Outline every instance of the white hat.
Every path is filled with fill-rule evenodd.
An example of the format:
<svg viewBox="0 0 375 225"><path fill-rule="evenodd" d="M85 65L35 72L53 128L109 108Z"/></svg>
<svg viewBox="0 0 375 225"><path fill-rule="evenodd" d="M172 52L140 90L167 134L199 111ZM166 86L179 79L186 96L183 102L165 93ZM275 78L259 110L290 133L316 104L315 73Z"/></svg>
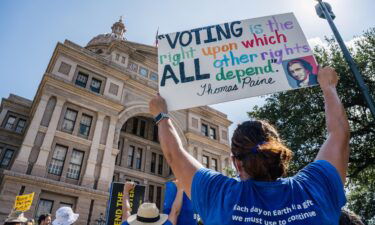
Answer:
<svg viewBox="0 0 375 225"><path fill-rule="evenodd" d="M157 208L155 203L143 203L138 209L137 214L131 215L127 220L127 222L131 225L141 225L145 224L150 225L160 225L164 224L167 220L168 219L168 215L164 214L159 214L159 209Z"/></svg>
<svg viewBox="0 0 375 225"><path fill-rule="evenodd" d="M8 216L5 221L7 223L24 223L28 221L28 220L24 215L22 211L12 211Z"/></svg>
<svg viewBox="0 0 375 225"><path fill-rule="evenodd" d="M54 225L68 225L72 224L78 219L79 215L80 214L75 214L71 208L69 207L60 207L56 212L56 217L54 221L51 223Z"/></svg>

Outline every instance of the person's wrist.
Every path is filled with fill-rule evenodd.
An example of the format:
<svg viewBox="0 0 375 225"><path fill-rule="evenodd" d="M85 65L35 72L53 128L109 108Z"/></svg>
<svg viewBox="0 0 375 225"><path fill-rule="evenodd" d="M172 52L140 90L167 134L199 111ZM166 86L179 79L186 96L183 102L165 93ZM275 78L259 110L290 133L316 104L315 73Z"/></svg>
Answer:
<svg viewBox="0 0 375 225"><path fill-rule="evenodd" d="M336 91L336 86L332 86L329 85L325 86L321 86L321 90L324 92L329 92Z"/></svg>

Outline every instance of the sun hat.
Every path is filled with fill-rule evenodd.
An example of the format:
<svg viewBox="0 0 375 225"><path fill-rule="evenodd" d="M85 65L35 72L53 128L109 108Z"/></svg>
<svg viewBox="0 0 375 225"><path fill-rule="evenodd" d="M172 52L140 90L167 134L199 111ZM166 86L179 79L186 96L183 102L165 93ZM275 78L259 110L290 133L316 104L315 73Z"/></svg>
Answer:
<svg viewBox="0 0 375 225"><path fill-rule="evenodd" d="M157 208L155 203L143 203L138 209L137 214L131 215L127 220L127 222L131 225L141 225L145 224L150 225L160 225L164 224L167 220L168 219L168 215L159 213L159 209Z"/></svg>
<svg viewBox="0 0 375 225"><path fill-rule="evenodd" d="M54 225L68 225L72 224L78 219L79 215L80 214L75 214L71 208L69 207L60 207L56 212L56 217L54 221L51 223Z"/></svg>
<svg viewBox="0 0 375 225"><path fill-rule="evenodd" d="M21 211L12 211L8 216L5 221L5 223L25 223L29 220L23 215L25 214Z"/></svg>

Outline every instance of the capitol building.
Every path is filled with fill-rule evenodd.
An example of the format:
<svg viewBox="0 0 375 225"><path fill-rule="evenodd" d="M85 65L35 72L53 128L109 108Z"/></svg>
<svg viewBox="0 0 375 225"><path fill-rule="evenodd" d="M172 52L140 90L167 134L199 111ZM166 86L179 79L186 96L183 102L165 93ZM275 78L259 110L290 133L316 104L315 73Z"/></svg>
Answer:
<svg viewBox="0 0 375 225"><path fill-rule="evenodd" d="M126 27L121 19L112 25L112 33L101 34L93 38L83 47L68 40L57 44L33 99L31 100L12 94L1 100L0 111L0 223L2 223L13 207L15 196L35 192L32 209L26 212L26 217L35 218L44 213L54 213L60 206L69 206L81 216L75 224L82 225L95 224L101 213L105 216L111 182L133 181L146 187L145 201L156 203L162 209L166 182L173 179L173 172L168 165L162 153L158 139L157 129L148 108L148 102L158 91L158 68L157 47L125 40ZM225 173L224 169L230 166L230 153L228 128L231 124L226 115L212 108L205 106L171 112L171 119L175 126L185 148L206 167Z"/></svg>

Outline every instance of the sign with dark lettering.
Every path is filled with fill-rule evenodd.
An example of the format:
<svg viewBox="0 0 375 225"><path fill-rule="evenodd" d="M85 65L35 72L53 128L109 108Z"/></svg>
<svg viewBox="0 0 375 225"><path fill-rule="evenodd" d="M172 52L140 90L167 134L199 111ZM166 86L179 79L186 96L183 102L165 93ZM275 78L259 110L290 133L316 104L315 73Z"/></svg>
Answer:
<svg viewBox="0 0 375 225"><path fill-rule="evenodd" d="M169 110L175 110L218 103L298 88L312 86L317 84L317 64L304 34L293 13L282 14L215 25L168 34L158 36L159 91L168 103Z"/></svg>
<svg viewBox="0 0 375 225"><path fill-rule="evenodd" d="M123 202L123 197L124 183L113 182L110 189L110 196L107 208L107 212L106 225L121 225L122 221L122 217L123 211L122 212ZM133 190L129 194L129 201L131 209L131 215L136 214L139 206L144 202L145 186L137 184Z"/></svg>

